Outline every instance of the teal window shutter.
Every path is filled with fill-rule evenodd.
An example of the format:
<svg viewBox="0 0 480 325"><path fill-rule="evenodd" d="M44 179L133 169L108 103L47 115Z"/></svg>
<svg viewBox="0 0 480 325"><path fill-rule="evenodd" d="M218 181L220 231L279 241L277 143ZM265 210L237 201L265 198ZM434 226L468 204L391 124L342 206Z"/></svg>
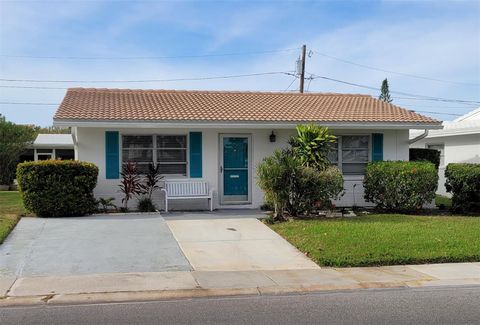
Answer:
<svg viewBox="0 0 480 325"><path fill-rule="evenodd" d="M383 159L383 134L379 133L375 133L373 134L372 135L372 161L382 161Z"/></svg>
<svg viewBox="0 0 480 325"><path fill-rule="evenodd" d="M105 131L105 150L106 156L105 160L106 176L107 179L118 179L120 174L119 165L119 131Z"/></svg>
<svg viewBox="0 0 480 325"><path fill-rule="evenodd" d="M190 132L189 136L190 154L190 178L201 178L202 176L202 132Z"/></svg>

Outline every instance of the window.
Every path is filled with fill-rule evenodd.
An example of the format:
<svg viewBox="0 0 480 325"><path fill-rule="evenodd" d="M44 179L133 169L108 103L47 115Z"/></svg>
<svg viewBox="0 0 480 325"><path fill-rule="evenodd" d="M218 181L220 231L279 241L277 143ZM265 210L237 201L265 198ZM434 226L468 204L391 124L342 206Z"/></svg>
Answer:
<svg viewBox="0 0 480 325"><path fill-rule="evenodd" d="M74 158L74 150L72 149L56 149L55 152L56 159L67 160L73 160Z"/></svg>
<svg viewBox="0 0 480 325"><path fill-rule="evenodd" d="M336 141L332 146L332 150L329 154L328 157L332 164L337 165L344 175L363 175L366 165L369 160L369 145L370 135L359 135L357 136L338 136Z"/></svg>
<svg viewBox="0 0 480 325"><path fill-rule="evenodd" d="M162 174L174 174L186 176L187 174L187 155L186 136L162 136L158 135L157 138L156 162L161 165L160 169Z"/></svg>
<svg viewBox="0 0 480 325"><path fill-rule="evenodd" d="M444 144L428 144L427 147L427 149L434 149L439 151L440 153L440 162L439 167L444 167L445 163L444 158Z"/></svg>
<svg viewBox="0 0 480 325"><path fill-rule="evenodd" d="M142 135L138 136L130 135L122 135L122 163L132 162L136 164L138 170L142 173L146 171L149 164L153 162L160 165L160 169L163 174L187 176L187 140L185 135L159 135L155 136L149 135Z"/></svg>
<svg viewBox="0 0 480 325"><path fill-rule="evenodd" d="M368 150L369 136L342 136L342 170L343 174L348 175L352 175L364 174L365 167L368 162Z"/></svg>

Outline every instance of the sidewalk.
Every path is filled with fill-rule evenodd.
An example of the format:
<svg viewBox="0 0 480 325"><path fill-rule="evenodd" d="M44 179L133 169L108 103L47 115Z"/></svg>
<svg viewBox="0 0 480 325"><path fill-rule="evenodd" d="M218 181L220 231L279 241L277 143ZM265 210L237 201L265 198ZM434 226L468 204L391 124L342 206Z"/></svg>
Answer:
<svg viewBox="0 0 480 325"><path fill-rule="evenodd" d="M135 273L117 273L48 277L0 278L0 306L56 304L73 304L128 301L142 301L194 297L248 295L260 295L338 290L346 290L376 288L386 288L473 285L480 285L480 263L457 263L455 264L443 264L350 268L334 268L262 271L186 271Z"/></svg>

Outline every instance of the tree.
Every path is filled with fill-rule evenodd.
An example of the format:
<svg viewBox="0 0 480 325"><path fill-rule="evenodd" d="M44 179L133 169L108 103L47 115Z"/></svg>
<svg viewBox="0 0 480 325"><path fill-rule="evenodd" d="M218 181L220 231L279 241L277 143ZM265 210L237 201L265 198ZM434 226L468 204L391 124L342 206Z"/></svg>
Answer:
<svg viewBox="0 0 480 325"><path fill-rule="evenodd" d="M381 93L378 99L388 103L392 102L392 100L390 96L388 81L387 79L384 79L382 83L381 89Z"/></svg>
<svg viewBox="0 0 480 325"><path fill-rule="evenodd" d="M33 127L15 124L6 120L6 118L0 114L0 184L5 185L10 185L15 177L16 166L21 155L27 148L30 143L34 140L36 133Z"/></svg>

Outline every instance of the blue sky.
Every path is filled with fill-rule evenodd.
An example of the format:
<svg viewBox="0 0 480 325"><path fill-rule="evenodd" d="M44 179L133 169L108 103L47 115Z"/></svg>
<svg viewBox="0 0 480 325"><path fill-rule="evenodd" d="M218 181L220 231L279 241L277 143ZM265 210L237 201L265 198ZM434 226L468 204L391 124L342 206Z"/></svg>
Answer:
<svg viewBox="0 0 480 325"><path fill-rule="evenodd" d="M65 80L134 80L203 77L293 70L302 43L315 52L307 60L307 72L353 83L376 87L388 76L391 90L437 97L480 101L480 1L0 1L0 79ZM91 87L283 91L294 79L288 75L269 75L252 77L216 80L136 83L44 83L0 81L0 96L0 102L59 103L66 92L62 89L7 88L11 86L70 87L74 86ZM51 125L56 106L0 104L0 113L16 123ZM396 104L409 109L445 113L440 115L426 114L443 120L452 120L455 114L463 114L480 105L473 104L407 99L392 95ZM377 96L379 92L316 78L309 84L309 91L322 92L365 93ZM364 68L322 56L318 52L360 64L397 72L454 82L443 82L410 77ZM150 58L162 56L185 56L259 51L286 50L272 53L196 58ZM143 57L135 60L104 59L100 60L20 58L10 56L111 58L126 57ZM299 83L295 82L290 89L295 90Z"/></svg>

